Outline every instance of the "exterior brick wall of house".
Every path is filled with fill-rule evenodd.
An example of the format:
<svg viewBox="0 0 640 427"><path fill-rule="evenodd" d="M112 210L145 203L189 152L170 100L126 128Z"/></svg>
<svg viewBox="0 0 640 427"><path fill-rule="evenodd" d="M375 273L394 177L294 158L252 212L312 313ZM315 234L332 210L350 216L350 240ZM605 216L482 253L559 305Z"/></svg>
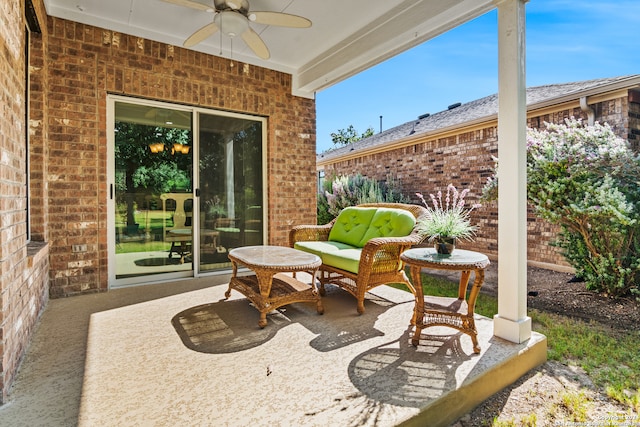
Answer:
<svg viewBox="0 0 640 427"><path fill-rule="evenodd" d="M45 114L48 118L47 140L48 164L46 177L48 206L48 237L51 253L52 295L57 296L104 290L108 287L107 218L107 153L106 104L107 94L116 94L258 115L268 117L268 243L287 245L288 232L293 223L307 223L315 221L315 100L291 96L291 75L111 31L57 18L49 18L47 43L48 77L48 93ZM87 245L87 252L74 253L71 248L76 244Z"/></svg>
<svg viewBox="0 0 640 427"><path fill-rule="evenodd" d="M36 324L48 299L49 286L48 247L45 243L29 243L28 238L27 207L27 133L29 129L24 117L30 104L26 95L26 38L23 1L11 1L0 4L0 92L2 99L0 111L0 347L0 402L6 402L7 394L32 335ZM29 57L38 56L37 50L41 37L37 34L31 34L31 51ZM36 7L39 18L45 17L41 2Z"/></svg>
<svg viewBox="0 0 640 427"><path fill-rule="evenodd" d="M441 137L416 137L414 144L359 157L350 156L349 160L336 160L323 165L326 179L339 175L352 175L358 173L381 182L392 176L401 187L402 192L412 198L414 203L420 203L414 194L419 191L425 195L445 189L450 182L460 189L467 188L472 189L467 199L471 204L478 201L487 178L492 174L492 156L498 157L497 122L493 120L470 130L462 130L457 133L451 132ZM556 248L550 245L559 232L558 228L536 217L529 208L528 223L528 260L534 265L570 272L569 266ZM473 213L473 221L480 227L475 242L461 242L460 247L481 251L496 259L498 254L497 239L498 217L496 202L487 204ZM639 106L629 103L627 97L619 97L593 105L595 120L611 124L617 135L626 139L629 132L630 119ZM570 116L587 120L586 114L578 106L551 111L547 109L543 114L529 113L528 127L544 127L544 123L560 123ZM637 124L639 119L632 119L631 123Z"/></svg>

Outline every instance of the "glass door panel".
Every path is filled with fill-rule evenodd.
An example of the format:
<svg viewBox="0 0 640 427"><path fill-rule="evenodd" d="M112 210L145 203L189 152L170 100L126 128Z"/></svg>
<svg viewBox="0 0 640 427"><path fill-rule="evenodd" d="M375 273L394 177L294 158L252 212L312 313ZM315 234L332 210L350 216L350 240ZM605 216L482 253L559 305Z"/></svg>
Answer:
<svg viewBox="0 0 640 427"><path fill-rule="evenodd" d="M192 271L191 255L194 204L192 167L193 161L192 112L177 110L151 105L142 105L116 101L115 106L114 140L115 188L115 260L116 279L133 278L172 272Z"/></svg>
<svg viewBox="0 0 640 427"><path fill-rule="evenodd" d="M257 117L157 102L132 99L113 95L108 103L107 116L113 133L108 135L109 277L109 286L117 287L185 277L228 272L231 267L227 252L234 247L263 244L265 237L265 175L266 119Z"/></svg>
<svg viewBox="0 0 640 427"><path fill-rule="evenodd" d="M265 241L264 230L263 143L263 120L244 117L228 116L200 113L198 119L199 164L200 238L200 272L231 268L227 254L230 249L241 246L260 245Z"/></svg>

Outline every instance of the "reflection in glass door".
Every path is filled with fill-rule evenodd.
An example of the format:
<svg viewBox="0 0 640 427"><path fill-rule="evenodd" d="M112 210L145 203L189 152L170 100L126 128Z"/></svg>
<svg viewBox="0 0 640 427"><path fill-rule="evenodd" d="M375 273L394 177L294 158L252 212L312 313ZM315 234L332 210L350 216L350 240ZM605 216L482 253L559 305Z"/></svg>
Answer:
<svg viewBox="0 0 640 427"><path fill-rule="evenodd" d="M230 267L228 251L234 247L262 244L264 240L263 199L263 122L252 118L207 114L201 113L198 120L199 136L199 193L201 225L200 230L200 271L205 272Z"/></svg>
<svg viewBox="0 0 640 427"><path fill-rule="evenodd" d="M264 163L266 122L265 118L111 96L107 114L113 126L109 141L109 286L120 286L230 271L228 251L235 247L265 243L265 176Z"/></svg>
<svg viewBox="0 0 640 427"><path fill-rule="evenodd" d="M193 208L194 204L192 168L193 160L193 141L191 127L193 113L154 106L115 102L114 140L115 188L115 257L116 279L121 279L191 270L190 255L192 236Z"/></svg>

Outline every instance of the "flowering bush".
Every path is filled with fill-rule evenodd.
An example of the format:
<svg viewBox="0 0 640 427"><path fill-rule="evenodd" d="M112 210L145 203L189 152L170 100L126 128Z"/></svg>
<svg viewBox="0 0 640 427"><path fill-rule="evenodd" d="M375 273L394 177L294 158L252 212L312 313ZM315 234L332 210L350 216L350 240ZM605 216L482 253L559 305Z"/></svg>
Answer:
<svg viewBox="0 0 640 427"><path fill-rule="evenodd" d="M460 192L451 184L449 183L444 203L442 199L442 192L438 191L437 196L430 194L431 206L420 192L416 194L428 211L428 217L418 222L418 231L422 234L429 236L429 240L453 238L464 240L473 240L477 227L471 224L470 219L470 215L473 210L481 206L480 204L474 204L469 208L465 207L465 198L469 192L469 189L465 189Z"/></svg>
<svg viewBox="0 0 640 427"><path fill-rule="evenodd" d="M527 140L527 182L528 198L538 216L560 226L561 232L554 244L562 248L563 255L576 271L576 275L585 280L588 289L606 293L613 296L640 295L640 159L629 147L627 142L617 137L607 124L583 125L581 121L572 118L559 125L546 123L546 130L529 129ZM483 191L485 200L497 197L498 179L494 176L488 180Z"/></svg>
<svg viewBox="0 0 640 427"><path fill-rule="evenodd" d="M393 177L389 176L385 182L381 182L365 177L360 174L354 175L344 175L335 177L324 182L324 193L318 195L317 206L318 224L325 224L329 222L339 214L341 210L346 207L366 203L386 202L405 203L409 201L399 190L399 186Z"/></svg>

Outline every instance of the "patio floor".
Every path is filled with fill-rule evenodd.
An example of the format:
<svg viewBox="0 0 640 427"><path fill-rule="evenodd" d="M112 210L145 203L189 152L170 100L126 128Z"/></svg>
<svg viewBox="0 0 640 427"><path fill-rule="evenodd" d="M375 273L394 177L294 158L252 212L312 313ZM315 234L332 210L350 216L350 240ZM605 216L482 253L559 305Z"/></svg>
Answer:
<svg viewBox="0 0 640 427"><path fill-rule="evenodd" d="M229 277L225 275L114 290L110 292L49 301L6 403L0 409L0 426L131 426L135 425L262 426L343 426L448 425L475 406L546 359L546 338L536 332L528 342L518 345L493 337L492 320L477 316L481 354L473 355L470 337L446 328L428 328L417 350L410 343L411 294L384 286L367 295L365 315L357 316L355 299L340 289L330 287L324 299L325 315L318 315L313 304L295 303L269 315L267 328L257 328L258 312L236 291L227 302L223 300Z"/></svg>

